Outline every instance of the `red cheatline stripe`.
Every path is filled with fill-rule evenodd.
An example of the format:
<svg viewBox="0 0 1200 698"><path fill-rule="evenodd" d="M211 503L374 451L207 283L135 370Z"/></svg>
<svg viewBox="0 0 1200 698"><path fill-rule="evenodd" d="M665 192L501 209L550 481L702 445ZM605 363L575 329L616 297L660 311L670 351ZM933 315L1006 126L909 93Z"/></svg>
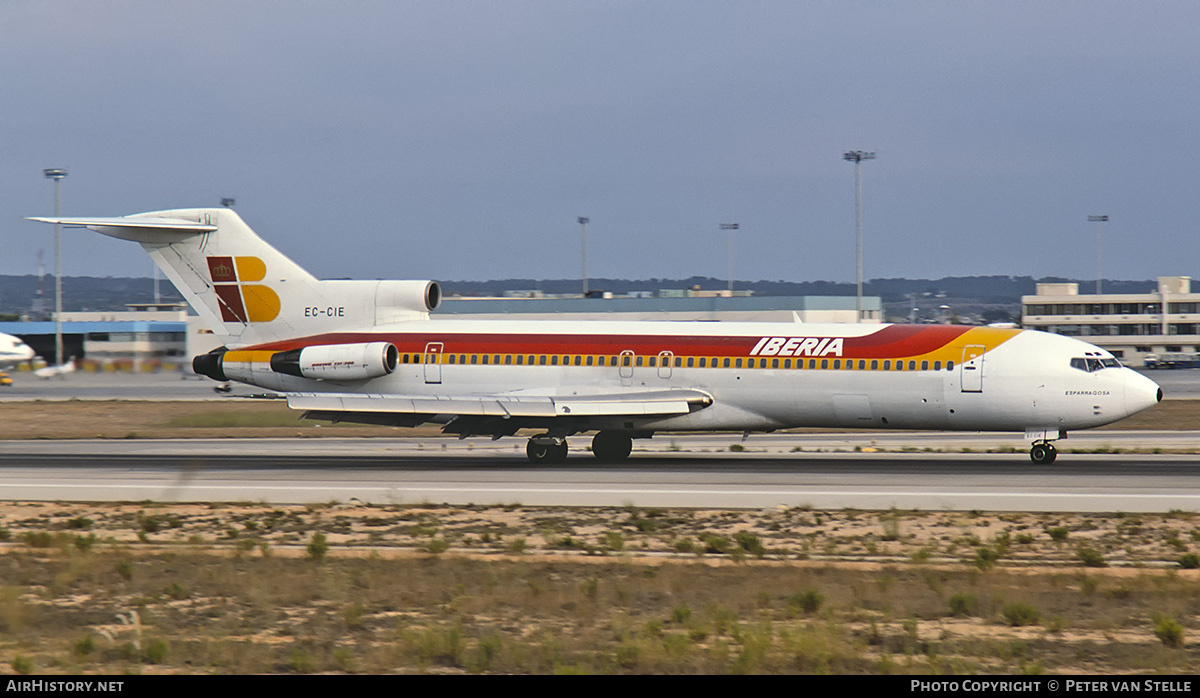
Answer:
<svg viewBox="0 0 1200 698"><path fill-rule="evenodd" d="M385 341L393 343L401 352L422 353L428 343L442 343L443 353L482 354L548 354L615 355L627 349L644 356L668 351L687 356L748 356L763 336L742 336L732 337L653 335L518 334L359 332L325 334L246 347L245 350L285 351L314 345L343 344ZM959 326L916 326L894 325L864 336L843 338L842 358L890 358L921 355L932 352L959 338L972 328ZM791 332L780 336L807 336L790 327Z"/></svg>

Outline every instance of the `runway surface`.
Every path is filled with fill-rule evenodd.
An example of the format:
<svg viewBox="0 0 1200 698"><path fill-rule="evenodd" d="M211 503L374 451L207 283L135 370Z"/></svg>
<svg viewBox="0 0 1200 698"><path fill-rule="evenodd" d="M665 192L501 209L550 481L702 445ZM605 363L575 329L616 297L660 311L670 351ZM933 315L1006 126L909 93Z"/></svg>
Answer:
<svg viewBox="0 0 1200 698"><path fill-rule="evenodd" d="M41 379L26 371L9 371L13 384L0 389L0 401L51 400L216 400L224 397L213 390L218 383L190 372L166 371L162 372L132 373L75 372L61 377ZM233 395L248 395L263 390L242 385L234 386Z"/></svg>
<svg viewBox="0 0 1200 698"><path fill-rule="evenodd" d="M709 435L653 440L655 451L641 451L624 464L603 465L581 450L587 439L571 442L576 453L562 465L532 465L525 461L521 440L371 439L192 440L164 441L0 441L0 498L24 500L106 501L242 501L288 503L360 501L381 504L516 504L546 506L627 506L741 508L791 507L887 509L1096 512L1135 512L1200 511L1200 454L1064 454L1051 466L1034 466L1025 453L962 453L999 437L1018 444L1012 436L956 435L944 452L813 452L833 441L870 443L861 436L816 434L754 437L742 445L735 435ZM1122 432L1095 433L1114 448L1123 448ZM1160 432L1127 432L1132 441L1169 436ZM741 444L747 451L730 452L731 444ZM946 439L944 433L916 437Z"/></svg>
<svg viewBox="0 0 1200 698"><path fill-rule="evenodd" d="M600 465L585 451L588 438L572 439L572 457L559 466L532 466L524 459L524 441L433 438L126 441L0 441L0 499L91 501L253 501L297 503L359 500L374 503L513 504L579 506L663 506L753 508L784 506L1052 511L1200 511L1200 456L1150 453L1154 451L1200 451L1200 437L1195 432L1101 431L1074 434L1058 445L1064 454L1051 466L1032 466L1021 435L915 432L755 435L743 443L739 435L667 436L637 442L633 459L623 465ZM0 390L0 400L221 400L211 381L177 373L125 374L73 374L61 379L40 380L27 373L13 373L16 385ZM1168 398L1200 397L1200 370L1146 372L1163 386ZM1105 454L1118 449L1144 451L1141 455ZM237 385L235 395L255 390ZM1012 449L1015 453L984 453Z"/></svg>

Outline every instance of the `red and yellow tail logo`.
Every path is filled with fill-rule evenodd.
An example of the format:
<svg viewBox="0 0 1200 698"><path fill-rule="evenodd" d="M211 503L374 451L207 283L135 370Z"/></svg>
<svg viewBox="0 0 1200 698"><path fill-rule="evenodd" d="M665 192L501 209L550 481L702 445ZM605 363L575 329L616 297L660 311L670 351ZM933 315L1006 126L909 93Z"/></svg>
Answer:
<svg viewBox="0 0 1200 698"><path fill-rule="evenodd" d="M268 322L276 318L280 311L280 298L269 286L249 282L263 281L266 274L265 264L257 257L248 256L230 257L209 256L207 260L211 277L219 302L222 320L226 322Z"/></svg>

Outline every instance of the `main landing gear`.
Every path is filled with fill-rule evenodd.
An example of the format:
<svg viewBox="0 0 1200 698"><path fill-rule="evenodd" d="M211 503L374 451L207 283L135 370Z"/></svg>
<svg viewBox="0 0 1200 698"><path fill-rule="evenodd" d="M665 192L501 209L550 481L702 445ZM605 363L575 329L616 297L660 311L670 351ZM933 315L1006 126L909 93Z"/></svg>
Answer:
<svg viewBox="0 0 1200 698"><path fill-rule="evenodd" d="M1057 449L1049 442L1036 442L1031 446L1030 455L1032 462L1039 465L1051 463L1055 461L1057 456Z"/></svg>
<svg viewBox="0 0 1200 698"><path fill-rule="evenodd" d="M602 462L616 462L623 461L629 457L632 449L632 438L625 433L614 431L600 431L594 437L592 443L593 455Z"/></svg>
<svg viewBox="0 0 1200 698"><path fill-rule="evenodd" d="M565 438L535 437L528 441L526 452L528 460L534 463L547 463L551 464L562 463L566 459L568 452L568 446Z"/></svg>
<svg viewBox="0 0 1200 698"><path fill-rule="evenodd" d="M618 431L599 431L592 440L592 453L600 462L620 462L628 458L632 449L632 437L626 433ZM527 444L526 454L529 462L555 464L564 462L569 451L566 438L543 435L531 438Z"/></svg>

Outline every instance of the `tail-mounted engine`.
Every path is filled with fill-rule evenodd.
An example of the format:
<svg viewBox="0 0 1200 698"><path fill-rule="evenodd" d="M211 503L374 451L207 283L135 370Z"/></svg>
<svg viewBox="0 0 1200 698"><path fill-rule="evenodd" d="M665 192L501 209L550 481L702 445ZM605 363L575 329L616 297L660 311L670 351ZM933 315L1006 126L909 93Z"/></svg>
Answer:
<svg viewBox="0 0 1200 698"><path fill-rule="evenodd" d="M193 370L196 374L205 376L221 382L225 382L229 380L223 369L223 362L224 356L228 351L224 346L206 354L195 356L192 363Z"/></svg>
<svg viewBox="0 0 1200 698"><path fill-rule="evenodd" d="M197 374L204 375L219 381L242 380L256 384L255 375L260 377L269 368L269 372L311 379L344 380L365 380L384 376L394 372L398 363L398 349L388 341L350 344L321 345L274 353L255 351L229 351L224 348L193 358L193 369Z"/></svg>
<svg viewBox="0 0 1200 698"><path fill-rule="evenodd" d="M384 376L393 372L398 364L398 350L393 344L386 342L313 346L274 354L270 360L271 369L276 372L311 379L362 380Z"/></svg>

